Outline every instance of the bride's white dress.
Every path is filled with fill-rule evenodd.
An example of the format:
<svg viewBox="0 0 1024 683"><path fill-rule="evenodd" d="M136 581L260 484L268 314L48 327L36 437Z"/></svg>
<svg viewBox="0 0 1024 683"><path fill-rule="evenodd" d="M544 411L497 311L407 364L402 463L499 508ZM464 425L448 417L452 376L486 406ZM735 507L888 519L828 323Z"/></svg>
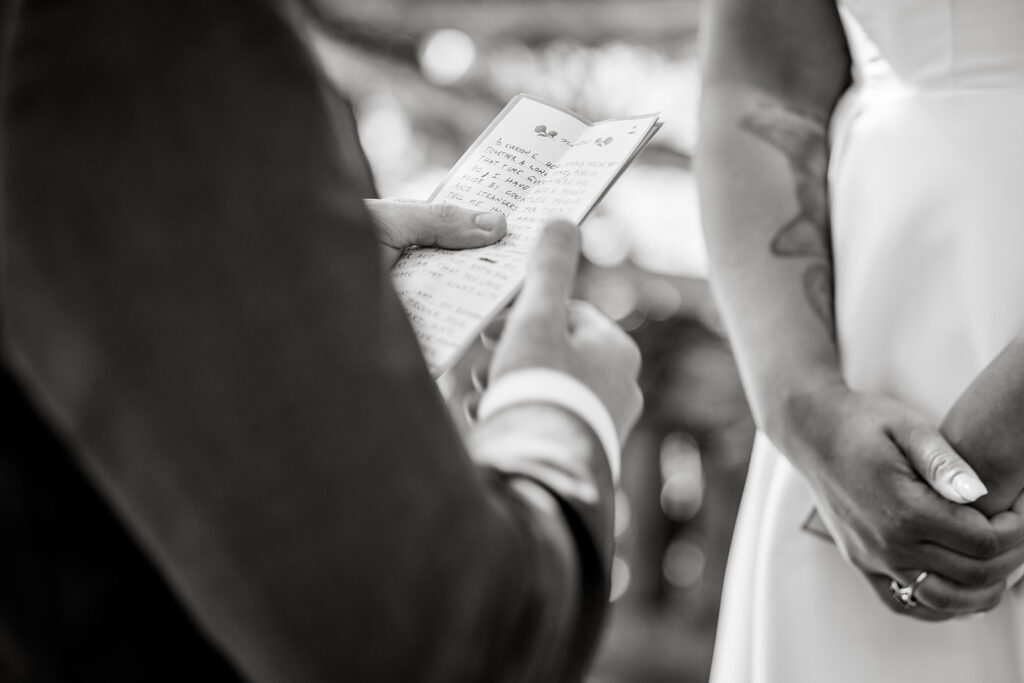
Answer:
<svg viewBox="0 0 1024 683"><path fill-rule="evenodd" d="M1017 332L1024 329L1024 0L843 0L840 5L854 61L855 83L841 101L833 120L829 176L834 255L837 328L845 376L854 389L890 394L923 411L937 423L968 384ZM728 567L712 676L713 683L1024 682L1024 588L1011 588L998 608L980 617L930 625L891 613L857 573L845 564L833 545L801 529L813 504L802 478L762 434L756 442Z"/></svg>

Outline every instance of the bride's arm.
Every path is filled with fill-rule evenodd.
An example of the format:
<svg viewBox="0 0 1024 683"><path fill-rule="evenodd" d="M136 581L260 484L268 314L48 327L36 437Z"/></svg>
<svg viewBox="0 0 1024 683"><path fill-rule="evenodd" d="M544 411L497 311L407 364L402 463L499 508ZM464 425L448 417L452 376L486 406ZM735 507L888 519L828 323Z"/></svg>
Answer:
<svg viewBox="0 0 1024 683"><path fill-rule="evenodd" d="M939 618L990 607L1001 592L1004 567L989 567L988 560L1011 544L1006 533L975 510L946 502L915 474L915 467L949 498L965 502L981 495L955 486L972 480L967 468L931 425L910 409L890 400L850 392L841 378L834 329L826 170L828 162L827 129L832 110L849 79L849 56L835 4L830 0L715 0L705 4L701 133L697 165L712 280L759 426L782 449L811 486L820 513L843 554L870 579L889 606L888 576L898 576L910 558L936 575L918 595L924 605L943 609L913 611L919 618ZM985 565L983 588L966 595L942 577L980 586L963 568Z"/></svg>
<svg viewBox="0 0 1024 683"><path fill-rule="evenodd" d="M791 395L841 383L832 315L832 263L826 190L827 130L832 108L847 83L849 60L835 10L825 2L773 0L718 0L708 3L702 54L703 81L697 170L705 234L711 263L711 281L733 343L758 425L779 439L784 408Z"/></svg>
<svg viewBox="0 0 1024 683"><path fill-rule="evenodd" d="M941 430L949 441L971 464L988 487L989 493L974 504L986 514L994 514L1008 509L1024 490L1024 332L1012 340L972 383L958 400L943 421Z"/></svg>

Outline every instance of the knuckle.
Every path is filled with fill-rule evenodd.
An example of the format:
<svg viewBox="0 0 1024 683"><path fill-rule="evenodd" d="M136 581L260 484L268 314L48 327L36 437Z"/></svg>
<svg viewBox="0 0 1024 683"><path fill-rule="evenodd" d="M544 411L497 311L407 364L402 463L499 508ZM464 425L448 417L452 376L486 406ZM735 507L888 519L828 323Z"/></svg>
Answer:
<svg viewBox="0 0 1024 683"><path fill-rule="evenodd" d="M877 555L886 567L900 567L915 566L916 550L919 549L908 544L893 540L889 542L880 549Z"/></svg>
<svg viewBox="0 0 1024 683"><path fill-rule="evenodd" d="M1005 549L1020 548L1024 549L1024 522L1024 518L1018 515L1014 515L1012 524L1007 526L1002 526L997 532L1001 546Z"/></svg>
<svg viewBox="0 0 1024 683"><path fill-rule="evenodd" d="M993 559L1001 552L1001 545L997 536L993 533L983 533L978 535L974 539L974 554L981 559Z"/></svg>
<svg viewBox="0 0 1024 683"><path fill-rule="evenodd" d="M992 583L996 580L996 571L987 565L978 565L965 569L960 576L960 581L965 585L975 587L988 585Z"/></svg>
<svg viewBox="0 0 1024 683"><path fill-rule="evenodd" d="M429 212L431 216L441 222L446 224L454 222L458 216L458 209L455 205L449 204L429 204Z"/></svg>
<svg viewBox="0 0 1024 683"><path fill-rule="evenodd" d="M885 518L879 526L877 533L877 544L882 553L891 558L897 557L905 547L908 526L912 524L901 515Z"/></svg>
<svg viewBox="0 0 1024 683"><path fill-rule="evenodd" d="M898 517L898 527L894 533L904 544L920 544L933 536L938 522L934 514L929 511L918 509L909 509Z"/></svg>
<svg viewBox="0 0 1024 683"><path fill-rule="evenodd" d="M949 461L943 452L933 447L929 447L921 452L921 458L926 467L926 472L930 479L935 479L941 472L949 467Z"/></svg>
<svg viewBox="0 0 1024 683"><path fill-rule="evenodd" d="M879 560L887 566L900 566L904 554L898 544L890 539L883 538L879 541L876 554Z"/></svg>
<svg viewBox="0 0 1024 683"><path fill-rule="evenodd" d="M947 451L935 448L924 452L923 456L926 470L926 479L932 482L947 482L952 480L958 468L958 464L952 455Z"/></svg>
<svg viewBox="0 0 1024 683"><path fill-rule="evenodd" d="M444 233L443 227L432 220L424 220L418 217L404 213L396 215L391 227L392 233L399 236L404 243L409 246L435 246L442 237Z"/></svg>

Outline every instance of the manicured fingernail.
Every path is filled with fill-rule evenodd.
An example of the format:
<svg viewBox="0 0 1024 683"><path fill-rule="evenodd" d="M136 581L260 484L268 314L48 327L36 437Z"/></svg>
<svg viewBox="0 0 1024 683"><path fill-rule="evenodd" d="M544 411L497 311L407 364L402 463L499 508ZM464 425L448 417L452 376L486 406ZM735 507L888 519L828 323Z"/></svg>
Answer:
<svg viewBox="0 0 1024 683"><path fill-rule="evenodd" d="M962 472L955 475L952 481L954 488L969 502L973 502L988 493L987 489L981 481L974 476Z"/></svg>
<svg viewBox="0 0 1024 683"><path fill-rule="evenodd" d="M505 223L505 218L503 214L492 212L484 212L476 215L474 219L475 225L483 230L490 232L495 230Z"/></svg>

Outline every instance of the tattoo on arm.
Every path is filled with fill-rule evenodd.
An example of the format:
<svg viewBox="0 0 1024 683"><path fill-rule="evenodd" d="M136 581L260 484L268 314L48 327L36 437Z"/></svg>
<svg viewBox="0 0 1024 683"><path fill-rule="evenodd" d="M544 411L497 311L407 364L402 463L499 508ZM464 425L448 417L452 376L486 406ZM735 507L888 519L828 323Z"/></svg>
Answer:
<svg viewBox="0 0 1024 683"><path fill-rule="evenodd" d="M799 213L778 229L771 242L771 252L780 257L803 257L812 261L803 275L804 294L812 309L831 334L834 330L831 246L829 228L826 171L828 155L826 135L826 122L818 117L783 104L766 102L762 107L746 115L741 121L742 128L781 152L787 160L794 184Z"/></svg>

